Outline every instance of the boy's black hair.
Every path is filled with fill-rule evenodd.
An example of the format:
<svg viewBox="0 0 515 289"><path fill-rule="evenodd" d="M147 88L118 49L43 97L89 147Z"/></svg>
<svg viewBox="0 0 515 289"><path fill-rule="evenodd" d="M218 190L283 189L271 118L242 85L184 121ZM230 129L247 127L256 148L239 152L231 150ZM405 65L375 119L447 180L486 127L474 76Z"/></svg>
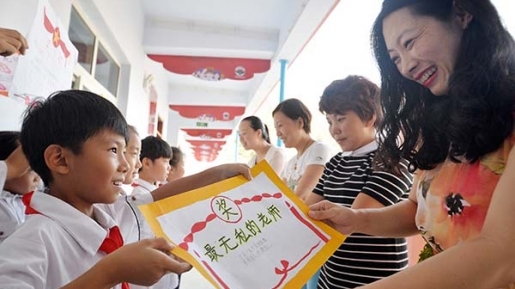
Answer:
<svg viewBox="0 0 515 289"><path fill-rule="evenodd" d="M141 162L145 157L153 161L160 158L172 158L172 150L169 144L165 141L157 137L153 136L148 136L142 140L140 158Z"/></svg>
<svg viewBox="0 0 515 289"><path fill-rule="evenodd" d="M20 145L19 140L20 132L14 131L0 131L0 160L4 160L11 155L16 148Z"/></svg>
<svg viewBox="0 0 515 289"><path fill-rule="evenodd" d="M86 91L74 90L58 91L45 99L37 100L29 106L25 112L20 136L20 140L25 154L31 167L41 178L46 186L53 181L51 173L44 160L44 152L50 145L55 144L69 149L76 154L80 154L84 143L88 139L105 130L109 130L124 137L127 143L130 135L126 120L114 104L99 95Z"/></svg>

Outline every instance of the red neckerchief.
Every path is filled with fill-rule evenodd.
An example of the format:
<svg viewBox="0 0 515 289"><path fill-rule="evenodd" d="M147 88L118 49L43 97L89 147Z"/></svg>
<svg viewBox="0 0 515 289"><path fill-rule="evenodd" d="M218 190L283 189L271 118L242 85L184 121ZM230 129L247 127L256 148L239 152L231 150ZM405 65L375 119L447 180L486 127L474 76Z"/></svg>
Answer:
<svg viewBox="0 0 515 289"><path fill-rule="evenodd" d="M123 246L124 243L123 238L118 227L114 226L109 229L109 234L104 240L99 249L101 251L108 254ZM35 192L31 192L26 194L22 196L22 201L26 207L25 211L26 215L37 214L44 215L36 210L30 205L32 197ZM121 283L122 289L130 289L129 284L125 282Z"/></svg>

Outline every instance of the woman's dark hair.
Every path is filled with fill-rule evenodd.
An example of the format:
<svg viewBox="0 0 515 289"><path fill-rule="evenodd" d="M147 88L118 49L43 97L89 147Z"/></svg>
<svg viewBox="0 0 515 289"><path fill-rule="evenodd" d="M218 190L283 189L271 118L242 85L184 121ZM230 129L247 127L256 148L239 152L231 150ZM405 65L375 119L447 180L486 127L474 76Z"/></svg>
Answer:
<svg viewBox="0 0 515 289"><path fill-rule="evenodd" d="M171 148L172 152L172 157L169 162L170 166L171 166L174 168L176 168L178 164L182 161L184 155L180 148L172 146Z"/></svg>
<svg viewBox="0 0 515 289"><path fill-rule="evenodd" d="M5 160L13 153L15 149L19 147L20 143L19 142L20 132L16 131L0 131L0 160Z"/></svg>
<svg viewBox="0 0 515 289"><path fill-rule="evenodd" d="M290 98L278 104L276 108L272 111L272 116L278 112L282 112L284 114L289 118L293 120L302 119L303 121L303 129L306 133L310 134L310 127L312 116L308 108L299 100L294 98Z"/></svg>
<svg viewBox="0 0 515 289"><path fill-rule="evenodd" d="M508 31L503 27L499 15L490 1L485 0L384 0L382 9L375 22L372 30L371 41L381 74L381 97L384 119L379 131L380 146L377 155L387 168L394 168L403 157L410 161L411 169L431 169L448 158L456 162L463 160L474 162L484 155L497 149L513 131L513 113L515 97L515 43ZM467 12L473 17L463 33L455 67L449 81L449 91L447 96L435 96L426 88L402 76L389 56L383 35L383 19L392 12L403 7L409 7L414 15L429 16L447 23L459 13Z"/></svg>
<svg viewBox="0 0 515 289"><path fill-rule="evenodd" d="M353 111L362 121L366 122L370 120L375 116L376 118L375 125L378 125L381 121L382 114L380 104L380 90L378 86L366 78L361 76L352 75L342 79L333 81L330 85L326 87L319 101L319 108L320 112L328 114L344 114L349 111Z"/></svg>
<svg viewBox="0 0 515 289"><path fill-rule="evenodd" d="M268 127L257 117L255 116L249 116L245 118L241 121L248 121L250 125L250 126L254 131L261 130L262 132L262 137L267 143L271 144Z"/></svg>

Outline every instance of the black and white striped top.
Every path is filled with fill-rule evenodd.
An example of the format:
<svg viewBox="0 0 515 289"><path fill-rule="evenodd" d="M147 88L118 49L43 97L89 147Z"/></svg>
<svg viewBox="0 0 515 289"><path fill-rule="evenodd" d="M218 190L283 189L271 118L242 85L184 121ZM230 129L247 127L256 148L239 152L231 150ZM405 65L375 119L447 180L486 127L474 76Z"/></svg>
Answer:
<svg viewBox="0 0 515 289"><path fill-rule="evenodd" d="M354 288L380 279L395 273L407 267L408 263L407 244L405 238L389 238L375 237L362 234L351 234L322 267L317 288ZM326 165L324 172L313 192L322 196L327 200L350 207L359 193L364 193L386 206L394 204L407 197L412 183L412 176L405 167L402 175L398 176L385 172L372 169L373 160L375 151L364 154L353 156L346 156L342 153L337 154Z"/></svg>

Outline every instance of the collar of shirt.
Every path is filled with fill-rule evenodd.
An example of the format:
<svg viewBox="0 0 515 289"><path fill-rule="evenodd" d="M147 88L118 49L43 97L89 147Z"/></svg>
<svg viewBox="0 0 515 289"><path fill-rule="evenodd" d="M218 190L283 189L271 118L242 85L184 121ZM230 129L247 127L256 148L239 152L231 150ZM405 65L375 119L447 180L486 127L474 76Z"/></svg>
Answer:
<svg viewBox="0 0 515 289"><path fill-rule="evenodd" d="M142 187L146 190L148 190L148 192L152 192L154 190L158 187L142 179L135 179L133 182L133 187L138 187L138 186Z"/></svg>
<svg viewBox="0 0 515 289"><path fill-rule="evenodd" d="M106 237L110 228L116 225L116 222L107 214L95 206L93 206L93 215L95 220L89 217L62 200L42 192L35 192L32 197L30 203L31 207L45 216L59 223L86 252L91 255L95 255L98 251L102 243Z"/></svg>
<svg viewBox="0 0 515 289"><path fill-rule="evenodd" d="M348 154L350 156L362 156L374 151L377 150L378 146L378 144L376 140L373 140L373 141L353 151Z"/></svg>
<svg viewBox="0 0 515 289"><path fill-rule="evenodd" d="M0 199L4 199L5 200L9 203L11 203L15 200L21 200L22 196L23 195L15 194L14 194L8 191L2 190L0 193Z"/></svg>

